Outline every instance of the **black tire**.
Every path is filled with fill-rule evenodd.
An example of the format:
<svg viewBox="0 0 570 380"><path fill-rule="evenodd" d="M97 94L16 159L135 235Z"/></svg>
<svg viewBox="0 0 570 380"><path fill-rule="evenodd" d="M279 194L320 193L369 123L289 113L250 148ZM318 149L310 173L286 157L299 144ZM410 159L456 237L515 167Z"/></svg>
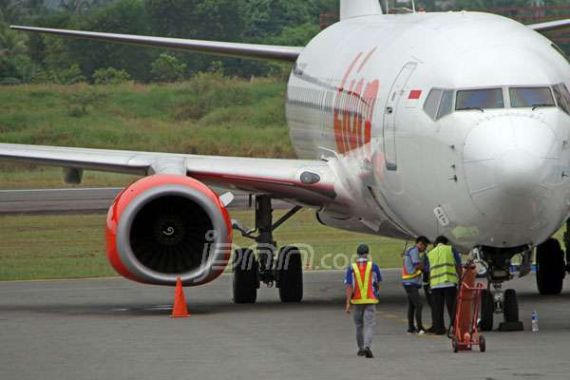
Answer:
<svg viewBox="0 0 570 380"><path fill-rule="evenodd" d="M459 349L457 338L454 336L451 341L452 347L453 352L456 353L460 350Z"/></svg>
<svg viewBox="0 0 570 380"><path fill-rule="evenodd" d="M486 342L484 336L480 336L479 339L479 347L481 353L486 352Z"/></svg>
<svg viewBox="0 0 570 380"><path fill-rule="evenodd" d="M490 290L483 290L481 293L481 302L480 325L480 329L483 331L492 331L493 327L494 307L494 298Z"/></svg>
<svg viewBox="0 0 570 380"><path fill-rule="evenodd" d="M564 253L558 240L551 238L538 246L536 250L536 256L537 270L536 277L539 293L543 295L553 295L561 293L563 285L563 280L565 276L565 268Z"/></svg>
<svg viewBox="0 0 570 380"><path fill-rule="evenodd" d="M281 248L278 255L277 268L277 286L279 290L279 295L282 302L287 303L297 303L302 301L303 295L303 286L302 263L300 252L297 247L290 246L286 246Z"/></svg>
<svg viewBox="0 0 570 380"><path fill-rule="evenodd" d="M259 288L258 269L258 262L252 250L248 249L238 249L234 251L233 270L233 299L236 304L252 304L256 302L257 294L257 289Z"/></svg>
<svg viewBox="0 0 570 380"><path fill-rule="evenodd" d="M504 297L503 308L504 318L505 322L519 322L519 309L516 291L512 289L505 290Z"/></svg>

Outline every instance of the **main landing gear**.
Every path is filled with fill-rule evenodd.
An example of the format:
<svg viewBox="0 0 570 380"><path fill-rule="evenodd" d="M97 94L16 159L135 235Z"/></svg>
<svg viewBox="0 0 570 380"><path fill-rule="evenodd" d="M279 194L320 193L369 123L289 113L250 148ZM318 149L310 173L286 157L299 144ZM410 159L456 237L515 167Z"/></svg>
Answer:
<svg viewBox="0 0 570 380"><path fill-rule="evenodd" d="M521 250L519 249L499 249L487 247L475 248L473 254L475 260L480 266L479 275L488 278L489 288L481 292L481 302L480 329L483 331L489 331L493 330L494 314L503 314L504 321L499 324L499 331L519 331L524 329L523 323L519 319L519 310L516 290L512 289L503 290L502 283L513 278L510 269L512 256ZM527 247L523 252L523 262L521 266L521 275L529 274L530 269L530 260L532 251Z"/></svg>
<svg viewBox="0 0 570 380"><path fill-rule="evenodd" d="M560 294L562 290L563 282L566 272L566 266L564 258L564 252L562 249L558 240L551 238L536 247L536 278L538 290L541 295L551 295ZM565 234L565 239L566 241L567 234Z"/></svg>
<svg viewBox="0 0 570 380"><path fill-rule="evenodd" d="M277 244L273 239L273 232L302 208L298 206L294 207L277 221L273 224L271 197L264 195L255 197L255 229L248 230L234 223L234 229L240 231L243 236L255 240L256 244L256 253L250 249L239 249L234 252L233 269L233 296L234 302L239 304L250 303L255 303L257 298L257 290L262 282L271 288L274 284L278 289L281 301L289 303L301 302L303 295L302 260L299 248L292 246L285 246L280 248L276 258L275 255Z"/></svg>

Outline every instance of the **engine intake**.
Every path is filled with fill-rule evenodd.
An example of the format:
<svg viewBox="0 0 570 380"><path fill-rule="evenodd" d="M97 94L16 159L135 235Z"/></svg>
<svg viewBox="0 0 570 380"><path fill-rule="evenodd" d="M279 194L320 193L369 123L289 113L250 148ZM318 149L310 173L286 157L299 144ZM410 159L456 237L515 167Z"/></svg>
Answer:
<svg viewBox="0 0 570 380"><path fill-rule="evenodd" d="M156 175L139 180L119 194L109 212L107 220L107 246L108 256L112 265L121 275L136 281L154 284L173 285L179 276L185 285L200 285L211 281L221 274L228 262L231 251L232 228L228 213L216 194L201 182L184 176Z"/></svg>

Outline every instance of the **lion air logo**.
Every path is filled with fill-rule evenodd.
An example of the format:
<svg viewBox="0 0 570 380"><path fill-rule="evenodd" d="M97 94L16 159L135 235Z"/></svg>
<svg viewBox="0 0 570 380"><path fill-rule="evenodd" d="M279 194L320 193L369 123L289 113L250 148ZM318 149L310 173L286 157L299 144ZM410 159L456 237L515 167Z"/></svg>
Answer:
<svg viewBox="0 0 570 380"><path fill-rule="evenodd" d="M357 149L371 142L371 138L372 122L375 104L377 99L380 87L379 80L367 81L361 73L376 49L374 49L367 53L362 52L358 54L346 71L336 95L334 102L334 132L338 153L345 153Z"/></svg>

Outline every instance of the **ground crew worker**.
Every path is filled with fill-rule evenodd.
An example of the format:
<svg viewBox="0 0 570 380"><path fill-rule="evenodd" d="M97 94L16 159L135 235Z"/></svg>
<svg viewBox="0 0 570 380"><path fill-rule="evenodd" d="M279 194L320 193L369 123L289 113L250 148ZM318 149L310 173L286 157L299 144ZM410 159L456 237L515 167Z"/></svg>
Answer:
<svg viewBox="0 0 570 380"><path fill-rule="evenodd" d="M423 265L420 255L426 251L429 241L425 236L421 236L416 239L416 245L407 249L403 256L401 280L408 297L408 328L407 332L412 334L417 333L421 335L426 332L422 323L422 302L419 290L421 289L423 281ZM414 325L414 315L416 323Z"/></svg>
<svg viewBox="0 0 570 380"><path fill-rule="evenodd" d="M449 243L448 239L443 236L439 236L434 243L434 247L428 254L428 259L430 278L430 286L432 291L433 301L433 310L432 314L433 318L431 332L437 335L444 335L446 331L444 319L444 304L447 305L447 310L452 325L454 320L457 289L461 272L461 258L458 252Z"/></svg>
<svg viewBox="0 0 570 380"><path fill-rule="evenodd" d="M421 259L423 266L423 284L424 294L430 309L431 310L433 310L433 299L430 285L429 272L426 268L429 268L428 256L427 255L427 250L421 255ZM432 319L433 321L433 316Z"/></svg>
<svg viewBox="0 0 570 380"><path fill-rule="evenodd" d="M354 307L353 318L356 328L356 339L358 347L357 355L372 358L374 357L371 349L376 321L376 305L378 301L379 282L383 281L379 267L369 259L369 246L362 244L357 247L357 258L355 263L348 267L345 278L346 296L346 305L345 310L349 315Z"/></svg>

